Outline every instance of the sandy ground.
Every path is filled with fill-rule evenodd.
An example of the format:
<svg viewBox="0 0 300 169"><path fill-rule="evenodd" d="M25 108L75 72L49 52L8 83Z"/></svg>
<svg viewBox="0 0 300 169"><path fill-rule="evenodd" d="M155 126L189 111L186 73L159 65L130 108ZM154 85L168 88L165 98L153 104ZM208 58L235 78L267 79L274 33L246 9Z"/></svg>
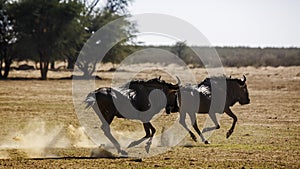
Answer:
<svg viewBox="0 0 300 169"><path fill-rule="evenodd" d="M224 138L233 120L225 115L221 117L221 129L215 131L209 139L212 144L195 143L187 136L180 144L159 155L143 158L112 158L116 155L94 148L98 147L86 135L78 120L72 101L72 80L49 80L45 81L35 80L12 80L0 81L0 111L1 115L0 124L0 168L300 168L300 131L299 127L300 117L300 67L264 67L258 68L248 67L240 68L225 68L226 75L240 78L244 74L246 75L251 104L243 106L237 104L231 109L238 117L238 122L235 131L229 139ZM136 131L143 134L140 122L120 119L115 119L112 126L115 131L122 133ZM159 134L165 126L169 125L178 118L178 114L166 115L162 112L159 117L153 120L153 124L157 129ZM160 75L167 81L175 83L173 79L167 74L157 70L151 71L145 70L134 77L148 79ZM96 80L96 87L111 85L111 80L114 76L113 72L100 71L96 73L104 80ZM9 77L39 77L39 71L12 71ZM56 72L49 71L49 77L54 78L68 77L73 73L68 71ZM203 80L207 74L205 70L200 68L191 70L195 73L197 82ZM111 158L90 158L91 153L100 155ZM199 124L203 123L206 116L198 115ZM122 72L125 76L129 72ZM104 66L102 70L108 70Z"/></svg>

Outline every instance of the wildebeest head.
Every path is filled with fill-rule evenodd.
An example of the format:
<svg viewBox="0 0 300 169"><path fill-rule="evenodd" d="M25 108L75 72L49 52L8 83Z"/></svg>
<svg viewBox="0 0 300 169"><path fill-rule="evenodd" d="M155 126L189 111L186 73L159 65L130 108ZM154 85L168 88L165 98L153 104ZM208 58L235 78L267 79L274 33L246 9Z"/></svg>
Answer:
<svg viewBox="0 0 300 169"><path fill-rule="evenodd" d="M178 112L179 108L178 109L177 98L177 92L179 89L180 80L177 78L178 79L178 83L174 85L175 84L168 83L161 79L161 77L157 77L159 78L154 78L147 81L139 80L131 81L129 84L129 88L135 90L137 90L137 92L141 92L146 93L147 97L151 91L155 89L158 89L163 91L167 99L167 103L165 109L166 109L166 113L168 114L171 112Z"/></svg>
<svg viewBox="0 0 300 169"><path fill-rule="evenodd" d="M235 79L237 82L237 84L234 89L235 89L236 97L238 98L236 98L238 102L242 105L249 104L250 102L249 95L246 83L246 78L244 75L242 79Z"/></svg>

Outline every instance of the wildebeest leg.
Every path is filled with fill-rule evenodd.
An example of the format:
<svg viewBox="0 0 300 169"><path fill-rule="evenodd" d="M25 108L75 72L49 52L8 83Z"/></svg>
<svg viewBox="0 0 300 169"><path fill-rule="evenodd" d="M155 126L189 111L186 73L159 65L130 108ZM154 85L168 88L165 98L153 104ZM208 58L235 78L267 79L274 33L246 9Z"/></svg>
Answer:
<svg viewBox="0 0 300 169"><path fill-rule="evenodd" d="M143 123L143 125L146 135L145 134L144 138L149 138L151 133L150 132L150 127L147 123Z"/></svg>
<svg viewBox="0 0 300 169"><path fill-rule="evenodd" d="M216 113L215 113L209 112L211 113L208 113L210 118L215 125L214 127L205 127L202 131L203 133L217 129L220 129L220 126L217 120Z"/></svg>
<svg viewBox="0 0 300 169"><path fill-rule="evenodd" d="M186 117L186 113L181 111L180 114L180 118L179 123L187 130L194 141L197 142L197 139L193 132L189 129L188 128L185 121Z"/></svg>
<svg viewBox="0 0 300 169"><path fill-rule="evenodd" d="M110 141L115 147L120 154L124 155L128 155L128 153L126 151L122 150L120 145L116 139L115 139L111 133L110 129L110 125L114 117L114 116L113 112L106 112L105 110L101 110L101 112L98 107L94 106L93 105L93 109L97 112L98 118L99 116L101 123L102 121L101 129L103 130L104 134ZM100 112L102 113L99 113Z"/></svg>
<svg viewBox="0 0 300 169"><path fill-rule="evenodd" d="M156 130L150 122L148 122L149 128L150 126L151 133L150 137L153 137L156 131Z"/></svg>
<svg viewBox="0 0 300 169"><path fill-rule="evenodd" d="M149 139L146 144L145 149L148 154L150 149L150 148L152 144L152 140L154 135L156 131L156 130L150 122L147 123L150 128L151 132L151 134Z"/></svg>
<svg viewBox="0 0 300 169"><path fill-rule="evenodd" d="M130 148L137 145L141 143L147 139L150 138L148 142L146 143L146 147L145 147L147 152L149 152L150 147L152 143L152 138L154 134L156 131L156 130L152 125L150 122L145 122L147 123L143 123L144 129L146 133L146 134L147 135L142 138L136 141L131 142L128 147L129 148Z"/></svg>
<svg viewBox="0 0 300 169"><path fill-rule="evenodd" d="M189 113L190 118L191 120L191 124L192 122L193 127L195 130L199 135L203 143L204 142L205 144L209 144L209 143L204 137L199 129L197 124L196 113Z"/></svg>
<svg viewBox="0 0 300 169"><path fill-rule="evenodd" d="M104 132L104 134L113 144L114 145L118 152L119 153L123 155L127 155L129 154L125 151L121 149L120 145L117 140L113 137L110 130L110 126L108 125L102 125L101 128Z"/></svg>
<svg viewBox="0 0 300 169"><path fill-rule="evenodd" d="M226 138L229 138L233 132L237 121L237 117L236 116L230 109L231 108L227 108L226 110L225 108L225 113L233 119L233 122L231 127L227 133L226 136Z"/></svg>
<svg viewBox="0 0 300 169"><path fill-rule="evenodd" d="M126 151L122 150L120 145L116 139L115 139L111 133L110 129L110 125L113 119L113 117L109 119L108 120L106 124L102 124L101 128L104 132L105 136L111 141L116 148L119 154L120 153L122 155L128 155L128 153Z"/></svg>
<svg viewBox="0 0 300 169"><path fill-rule="evenodd" d="M145 149L148 154L150 149L150 148L152 144L152 141L153 137L150 137L146 144Z"/></svg>
<svg viewBox="0 0 300 169"><path fill-rule="evenodd" d="M217 120L216 113L212 113L214 112L210 113L209 112L209 116L215 125L217 127L214 129L219 129L220 127L220 126Z"/></svg>
<svg viewBox="0 0 300 169"><path fill-rule="evenodd" d="M142 137L141 139L134 141L129 144L127 148L130 148L135 146L138 145L150 137L145 138L147 137Z"/></svg>

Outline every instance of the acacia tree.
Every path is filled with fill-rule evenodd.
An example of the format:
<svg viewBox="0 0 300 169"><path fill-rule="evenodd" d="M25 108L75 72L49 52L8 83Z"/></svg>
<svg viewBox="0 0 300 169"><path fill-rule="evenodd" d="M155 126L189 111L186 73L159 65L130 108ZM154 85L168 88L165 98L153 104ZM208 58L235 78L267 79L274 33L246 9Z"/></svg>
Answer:
<svg viewBox="0 0 300 169"><path fill-rule="evenodd" d="M60 56L62 56L61 60L67 60L68 66L67 64L67 69L73 69L78 56L81 49L84 43L88 38L91 35L86 31L85 27L86 27L83 21L85 18L84 16L80 16L78 20L74 20L71 22L63 33L59 41L61 42L60 45L61 50Z"/></svg>
<svg viewBox="0 0 300 169"><path fill-rule="evenodd" d="M80 51L86 40L90 37L92 33L88 30L90 26L92 21L90 16L98 9L97 7L99 4L100 0L78 0L77 3L80 3L83 7L80 12L80 15L77 20L72 21L70 25L69 23L69 28L64 33L62 37L62 41L63 41L62 45L65 49L66 50L62 51L62 55L67 61L67 69L74 69L75 64Z"/></svg>
<svg viewBox="0 0 300 169"><path fill-rule="evenodd" d="M0 79L6 79L8 76L13 57L12 52L12 45L14 45L17 39L16 36L17 34L14 29L14 22L9 15L6 9L6 5L4 1L2 4L1 2L0 17L0 64ZM4 68L3 66L4 63Z"/></svg>
<svg viewBox="0 0 300 169"><path fill-rule="evenodd" d="M88 38L94 34L97 30L106 24L125 15L128 15L127 7L130 0L108 0L104 6L99 5L100 0L79 0L84 5L84 9L81 13L80 23L77 22L72 25L72 29L66 33L67 38L64 38L66 43L65 44L69 46L73 44L73 48L68 47L66 51L71 51L65 55L68 61L68 69L73 69L76 61L78 62L76 66L83 72L83 77L91 77L96 67L97 59L89 59L87 56L84 60L77 61L77 56L79 55L79 52L84 44ZM130 50L130 48L122 46L127 40L124 40L113 47L106 55L103 61L113 62L117 62L126 52ZM135 29L134 25L129 22L124 20L123 24L110 30L109 32L114 32L110 38L124 36L130 36Z"/></svg>
<svg viewBox="0 0 300 169"><path fill-rule="evenodd" d="M171 48L171 52L172 52L179 57L179 58L184 59L185 55L186 55L187 45L185 41L180 41L176 42L176 44Z"/></svg>
<svg viewBox="0 0 300 169"><path fill-rule="evenodd" d="M103 8L93 8L91 12L91 10L87 10L89 15L86 17L88 22L87 26L87 30L91 35L95 32L100 28L112 21L116 19L121 19L121 24L113 26L108 28L107 33L105 37L101 37L101 41L113 42L121 37L131 37L132 33L136 31L135 25L124 18L123 16L129 15L127 9L129 1L127 0L108 0L106 4ZM91 77L96 68L96 64L99 62L99 58L95 57L99 54L93 52L92 46L86 46L86 48L90 48L90 50L86 50L85 57L81 57L81 60L77 60L76 65L83 73L83 76L87 78ZM120 60L120 56L127 52L128 52L128 48L121 46L130 39L125 39L118 43L111 49L106 54L103 61L116 62L114 61ZM106 49L106 45L111 45L103 43L99 45L100 51ZM88 56L94 56L91 58Z"/></svg>
<svg viewBox="0 0 300 169"><path fill-rule="evenodd" d="M13 11L13 16L16 21L16 28L18 35L17 51L19 52L18 57L22 59L29 59L40 63L40 67L41 79L46 79L49 65L53 61L58 60L69 59L68 68L72 68L77 58L78 53L87 39L96 31L101 27L111 21L127 14L126 8L128 5L129 0L108 0L107 3L104 7L97 7L97 5L100 0L14 0L11 6L11 10ZM96 63L86 60L76 65L84 72L84 76L90 76L94 72ZM117 28L112 29L112 36L119 36L115 33L127 34L131 31L127 31L132 28L130 23L126 21L124 24ZM110 54L120 52L115 52L121 48L115 48Z"/></svg>
<svg viewBox="0 0 300 169"><path fill-rule="evenodd" d="M14 11L14 16L16 20L16 27L20 35L20 42L22 48L18 49L23 51L22 54L26 57L34 60L39 62L40 67L41 79L43 80L47 79L47 75L49 64L50 62L59 58L63 50L65 50L62 39L64 32L68 30L69 26L75 19L79 17L83 7L82 4L75 0L64 1L56 0L19 0L12 4L12 8Z"/></svg>

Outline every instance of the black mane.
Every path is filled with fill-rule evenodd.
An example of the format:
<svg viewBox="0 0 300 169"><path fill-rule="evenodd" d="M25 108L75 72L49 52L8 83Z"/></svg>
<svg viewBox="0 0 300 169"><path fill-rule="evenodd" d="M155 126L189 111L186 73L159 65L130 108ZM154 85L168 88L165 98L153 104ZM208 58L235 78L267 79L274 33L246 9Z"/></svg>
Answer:
<svg viewBox="0 0 300 169"><path fill-rule="evenodd" d="M227 83L229 81L241 83L241 80L237 78L226 77L225 75L221 76L214 76L205 78L202 82L198 84L198 88L199 87L203 85L208 87L211 88L211 83L216 83L216 84L220 82L221 81L226 80Z"/></svg>

